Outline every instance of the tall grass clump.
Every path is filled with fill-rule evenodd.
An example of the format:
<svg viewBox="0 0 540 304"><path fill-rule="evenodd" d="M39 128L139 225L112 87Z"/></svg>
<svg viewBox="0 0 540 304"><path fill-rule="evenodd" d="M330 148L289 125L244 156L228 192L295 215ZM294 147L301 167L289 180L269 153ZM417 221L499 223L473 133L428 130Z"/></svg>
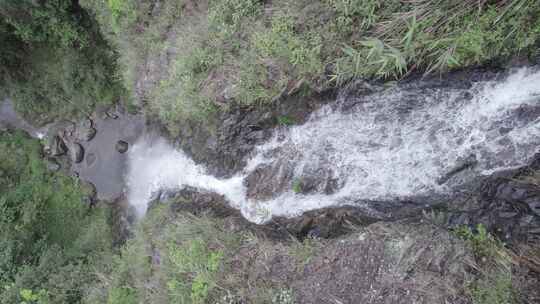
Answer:
<svg viewBox="0 0 540 304"><path fill-rule="evenodd" d="M460 227L456 230L456 234L467 242L472 249L477 263L474 267L478 273L475 279L469 282L467 288L470 297L474 304L484 304L493 303L497 304L516 303L517 296L512 284L512 256L508 249L505 248L503 244L487 231L483 225L479 224L474 230L468 227Z"/></svg>
<svg viewBox="0 0 540 304"><path fill-rule="evenodd" d="M29 120L37 124L42 124L61 117L76 117L87 114L98 104L109 104L115 101L121 91L115 76L114 54L102 38L96 24L76 2L64 0L42 2L28 1L0 1L0 38L2 45L0 52L0 60L2 64L0 79L0 87L5 95L13 100L16 110Z"/></svg>
<svg viewBox="0 0 540 304"><path fill-rule="evenodd" d="M390 15L382 16L372 25L363 38L343 48L344 55L336 61L335 80L340 83L353 77L366 77L399 78L410 71L417 70L426 72L443 71L458 67L484 63L490 60L518 53L534 45L540 36L538 31L540 12L540 5L537 1L522 0L485 2L473 0L455 2L443 0L432 1L422 0L404 4Z"/></svg>

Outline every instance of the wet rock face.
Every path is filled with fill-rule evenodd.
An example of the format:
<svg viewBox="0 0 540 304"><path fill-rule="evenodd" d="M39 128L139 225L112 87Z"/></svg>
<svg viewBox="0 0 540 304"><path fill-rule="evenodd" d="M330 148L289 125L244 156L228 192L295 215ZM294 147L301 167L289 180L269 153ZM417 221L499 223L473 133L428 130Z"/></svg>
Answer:
<svg viewBox="0 0 540 304"><path fill-rule="evenodd" d="M523 204L523 207L528 206L529 210L538 216L540 216L540 187L531 184L516 182L518 181L509 181L509 182L500 184L497 188L495 195L495 198L517 205L519 204Z"/></svg>
<svg viewBox="0 0 540 304"><path fill-rule="evenodd" d="M475 195L474 199L465 199L449 204L451 215L448 222L452 226L467 225L473 227L480 223L484 225L499 238L508 243L514 243L522 241L540 241L540 181L536 175L530 176L522 174L521 169L517 172L501 178L497 177L486 180L479 188L474 191ZM531 170L539 170L535 168Z"/></svg>
<svg viewBox="0 0 540 304"><path fill-rule="evenodd" d="M247 198L259 201L269 200L284 192L291 191L301 194L323 193L329 195L334 193L342 187L344 183L334 176L332 170L316 169L306 168L300 177L294 179L294 165L284 159L280 161L269 165L263 165L254 170L244 181L247 191Z"/></svg>
<svg viewBox="0 0 540 304"><path fill-rule="evenodd" d="M188 212L195 215L206 215L217 218L231 218L230 223L239 231L247 229L252 229L257 233L272 239L283 239L288 240L292 236L302 240L308 237L327 238L336 238L345 234L353 232L353 226L364 226L376 222L379 218L366 216L365 210L351 207L328 208L307 212L298 217L292 218L277 217L267 224L257 225L247 221L238 210L230 207L228 202L224 196L214 193L190 187L180 189L171 189L155 192L152 202L148 205L150 209L160 204L166 203L170 204L171 212Z"/></svg>
<svg viewBox="0 0 540 304"><path fill-rule="evenodd" d="M262 166L253 171L243 182L247 189L247 198L262 201L273 198L275 194L280 193L288 189L292 189L293 186L290 181L293 176L292 168L282 163L277 163L279 164Z"/></svg>
<svg viewBox="0 0 540 304"><path fill-rule="evenodd" d="M283 100L277 101L268 107L258 107L254 109L231 106L231 110L222 112L219 116L209 118L210 122L193 122L185 121L180 123L179 127L180 133L176 140L176 145L197 162L205 164L210 174L220 177L230 177L244 168L248 157L255 147L263 143L271 137L274 128L280 126L279 119L285 117L296 125L305 121L311 112L331 101L335 100L335 91L329 91L317 95L305 97L297 95L287 97ZM214 128L208 126L218 126Z"/></svg>

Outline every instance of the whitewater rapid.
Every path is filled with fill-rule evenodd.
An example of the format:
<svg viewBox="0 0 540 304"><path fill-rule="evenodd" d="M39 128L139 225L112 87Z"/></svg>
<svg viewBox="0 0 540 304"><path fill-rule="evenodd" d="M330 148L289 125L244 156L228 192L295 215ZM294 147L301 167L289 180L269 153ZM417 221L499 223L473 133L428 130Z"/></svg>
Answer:
<svg viewBox="0 0 540 304"><path fill-rule="evenodd" d="M162 138L144 136L131 148L128 158L128 170L126 178L128 200L140 217L144 214L153 195L161 189L177 189L188 186L214 191L225 196L233 207L239 209L248 220L261 223L275 216L296 216L308 210L345 204L358 204L361 200L383 201L452 191L453 186L501 170L524 166L530 161L540 146L540 71L523 67L500 81L477 82L469 89L439 87L411 90L397 86L362 96L351 97L346 93L335 102L313 113L305 124L276 130L274 136L267 143L256 148L243 171L228 179L219 179L207 174L205 168L197 164L182 152L174 149ZM291 186L267 201L248 200L244 179L262 165L292 171ZM293 191L292 183L314 172L325 172L325 176L337 181L340 186L331 195L321 191L311 194L298 194ZM441 177L455 169L458 164L473 155L476 164L464 174L449 178L448 182L441 182Z"/></svg>

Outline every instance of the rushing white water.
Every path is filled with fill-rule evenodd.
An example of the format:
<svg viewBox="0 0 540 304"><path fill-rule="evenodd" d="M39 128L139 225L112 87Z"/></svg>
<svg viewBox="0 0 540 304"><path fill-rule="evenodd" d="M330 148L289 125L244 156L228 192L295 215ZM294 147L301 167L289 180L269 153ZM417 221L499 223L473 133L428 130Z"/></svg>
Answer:
<svg viewBox="0 0 540 304"><path fill-rule="evenodd" d="M540 72L521 68L502 81L478 83L468 90L445 88L428 88L412 90L392 88L362 97L343 99L312 114L309 120L303 125L277 131L269 142L257 148L243 172L233 178L221 180L209 175L182 152L175 150L162 139L143 138L133 146L129 154L129 168L127 177L128 199L140 215L144 214L152 194L160 189L190 186L206 189L222 194L251 221L262 222L273 216L294 216L308 210L366 200L388 200L451 191L453 186L496 171L526 165L540 146ZM289 186L267 201L248 200L244 178L262 165L274 168L274 178L289 174L290 183L312 175L337 181L338 186L330 195L317 188L314 194L295 194ZM457 165L472 154L476 160L476 165L458 178L450 177L441 182L441 177L455 169Z"/></svg>

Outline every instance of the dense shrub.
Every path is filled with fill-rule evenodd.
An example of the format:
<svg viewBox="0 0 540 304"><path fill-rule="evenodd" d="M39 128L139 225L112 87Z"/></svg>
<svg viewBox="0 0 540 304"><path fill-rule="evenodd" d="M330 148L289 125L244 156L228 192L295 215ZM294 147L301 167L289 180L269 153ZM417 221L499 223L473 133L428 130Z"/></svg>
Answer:
<svg viewBox="0 0 540 304"><path fill-rule="evenodd" d="M76 303L83 297L85 286L94 280L93 269L95 264L106 259L111 253L111 241L107 210L100 208L91 209L83 203L81 190L77 181L65 176L48 172L40 154L41 148L38 141L26 137L21 133L5 133L0 133L0 245L0 287L0 303L19 303L24 300L30 303Z"/></svg>
<svg viewBox="0 0 540 304"><path fill-rule="evenodd" d="M4 91L4 95L13 99L16 109L36 124L41 124L56 118L90 113L96 104L114 102L120 92L115 75L114 54L103 40L95 23L78 5L76 1L66 0L42 1L38 2L29 0L17 1L2 0L0 4L0 36L2 47L0 58L2 64L0 79L0 88Z"/></svg>

